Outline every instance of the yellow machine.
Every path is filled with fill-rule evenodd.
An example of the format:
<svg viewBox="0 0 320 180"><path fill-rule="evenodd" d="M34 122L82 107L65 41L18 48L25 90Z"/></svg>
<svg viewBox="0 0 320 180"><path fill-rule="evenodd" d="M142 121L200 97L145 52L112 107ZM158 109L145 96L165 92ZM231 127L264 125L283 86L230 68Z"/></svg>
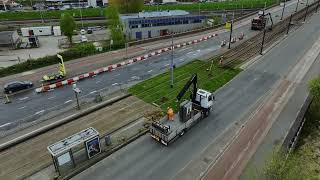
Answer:
<svg viewBox="0 0 320 180"><path fill-rule="evenodd" d="M51 74L45 75L43 76L42 81L51 81L55 80L62 79L65 77L66 73L65 65L64 64L63 57L59 54L57 54L57 56L59 59L59 63L58 70L59 68L59 73L55 74Z"/></svg>

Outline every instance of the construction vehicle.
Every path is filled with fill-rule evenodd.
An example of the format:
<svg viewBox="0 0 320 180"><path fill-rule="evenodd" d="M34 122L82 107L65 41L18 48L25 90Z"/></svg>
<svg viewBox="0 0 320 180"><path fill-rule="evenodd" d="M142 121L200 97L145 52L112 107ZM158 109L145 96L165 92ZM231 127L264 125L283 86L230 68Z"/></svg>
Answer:
<svg viewBox="0 0 320 180"><path fill-rule="evenodd" d="M173 114L172 110L173 109L169 108L168 113L168 117L164 117L158 121L154 121L149 128L151 137L160 142L166 146L170 143L174 141L178 137L184 135L184 133L200 120L208 116L209 116L211 110L213 105L214 97L213 93L207 91L202 89L197 89L197 76L195 73L186 84L177 96L177 100L180 101L191 85L194 85L190 96L190 100L183 101L180 105L179 114Z"/></svg>
<svg viewBox="0 0 320 180"><path fill-rule="evenodd" d="M251 24L251 30L262 30L266 27L265 26L269 24L269 19L271 22L271 24L269 28L271 31L273 26L273 22L272 18L271 13L266 13L266 15L264 11L260 11L258 14L258 17L253 18Z"/></svg>
<svg viewBox="0 0 320 180"><path fill-rule="evenodd" d="M66 71L64 63L63 58L61 55L57 54L57 56L59 59L59 64L58 69L59 67L59 71L60 72L46 75L45 74L42 78L42 82L50 82L55 81L61 79L63 79L66 75Z"/></svg>

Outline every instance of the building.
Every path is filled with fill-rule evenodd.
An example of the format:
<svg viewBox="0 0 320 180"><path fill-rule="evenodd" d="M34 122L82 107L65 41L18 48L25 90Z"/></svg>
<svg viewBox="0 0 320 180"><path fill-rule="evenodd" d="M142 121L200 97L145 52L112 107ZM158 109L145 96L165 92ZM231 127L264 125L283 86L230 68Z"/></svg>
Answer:
<svg viewBox="0 0 320 180"><path fill-rule="evenodd" d="M9 47L10 49L14 49L18 48L19 44L21 43L21 39L17 32L18 31L1 31L0 34L0 47Z"/></svg>
<svg viewBox="0 0 320 180"><path fill-rule="evenodd" d="M167 35L171 33L178 33L187 31L202 27L204 26L206 16L202 15L192 15L186 11L178 10L173 10L171 11L166 11L144 12L140 12L139 14L123 15L121 16L121 20L123 24L123 31L127 40L138 40L156 37L163 36Z"/></svg>
<svg viewBox="0 0 320 180"><path fill-rule="evenodd" d="M94 7L94 8L99 6L103 6L107 4L108 4L108 0L46 0L46 5L49 6L61 6L66 5L71 7L71 8L88 7Z"/></svg>

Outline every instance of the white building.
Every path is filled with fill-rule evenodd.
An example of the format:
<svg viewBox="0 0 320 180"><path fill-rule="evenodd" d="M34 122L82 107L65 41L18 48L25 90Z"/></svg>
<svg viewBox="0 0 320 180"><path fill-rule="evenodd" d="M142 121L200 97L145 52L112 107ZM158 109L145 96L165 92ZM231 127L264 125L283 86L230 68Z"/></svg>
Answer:
<svg viewBox="0 0 320 180"><path fill-rule="evenodd" d="M132 40L137 40L168 35L168 34L172 33L176 33L188 31L204 26L205 22L206 16L202 15L193 15L186 11L178 10L174 10L170 11L165 11L145 12L141 12L138 14L122 15L121 18L123 25L124 29L123 30L125 35L127 39Z"/></svg>

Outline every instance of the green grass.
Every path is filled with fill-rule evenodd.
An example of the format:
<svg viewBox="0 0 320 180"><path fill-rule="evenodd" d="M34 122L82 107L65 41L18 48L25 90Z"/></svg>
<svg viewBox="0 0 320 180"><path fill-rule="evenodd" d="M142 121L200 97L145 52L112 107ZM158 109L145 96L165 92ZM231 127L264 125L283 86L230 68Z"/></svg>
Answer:
<svg viewBox="0 0 320 180"><path fill-rule="evenodd" d="M269 6L279 2L278 0L234 0L236 1L212 2L204 3L196 4L198 3L190 4L177 4L163 5L155 6L157 5L149 6L144 6L144 11L167 10L173 10L177 9L191 11L198 11L200 5L200 10L211 10L226 9L230 9L251 8L260 8L264 7L266 1L266 5ZM0 13L0 20L17 20L36 19L40 19L41 17L40 11L30 11L28 12L12 12ZM60 18L62 13L69 13L75 17L80 17L80 9L71 9L73 10L49 11L43 11L42 14L43 18L47 19L54 18ZM82 13L83 17L104 16L104 8L91 8L89 9L82 9Z"/></svg>
<svg viewBox="0 0 320 180"><path fill-rule="evenodd" d="M265 2L266 2L266 6L270 6L279 2L280 1L274 0L234 0L236 1L232 1L212 2L203 3L183 4L173 4L163 5L155 6L157 5L150 6L146 6L145 5L144 10L148 11L161 10L174 10L178 9L181 10L194 11L198 11L199 9L199 5L201 10L210 10L231 9L239 9L243 7L244 8L262 8L265 6Z"/></svg>
<svg viewBox="0 0 320 180"><path fill-rule="evenodd" d="M60 18L61 14L65 13L69 13L71 15L75 17L80 17L80 10L78 9L74 9L70 10L62 10L56 11L58 10L46 11L42 11L40 14L40 11L36 11L18 12L10 12L0 13L0 20L19 20L36 19L40 19L42 13L43 18L46 19ZM103 16L104 16L104 9L102 8L91 8L87 9L82 9L82 16L84 17Z"/></svg>
<svg viewBox="0 0 320 180"><path fill-rule="evenodd" d="M225 84L229 81L241 71L238 69L232 69L220 68L214 64L211 70L211 76L209 71L206 70L209 68L211 63L205 62L198 60L194 61L180 67L174 69L174 87L170 89L170 75L168 72L161 74L149 79L139 83L129 88L129 92L143 100L148 103L154 103L160 106L163 111L166 111L167 107L172 107L176 113L179 103L180 102L176 102L176 97L179 92L185 84L189 79L193 73L198 73L198 87L210 91L214 91ZM187 92L183 99L188 99L190 92Z"/></svg>

